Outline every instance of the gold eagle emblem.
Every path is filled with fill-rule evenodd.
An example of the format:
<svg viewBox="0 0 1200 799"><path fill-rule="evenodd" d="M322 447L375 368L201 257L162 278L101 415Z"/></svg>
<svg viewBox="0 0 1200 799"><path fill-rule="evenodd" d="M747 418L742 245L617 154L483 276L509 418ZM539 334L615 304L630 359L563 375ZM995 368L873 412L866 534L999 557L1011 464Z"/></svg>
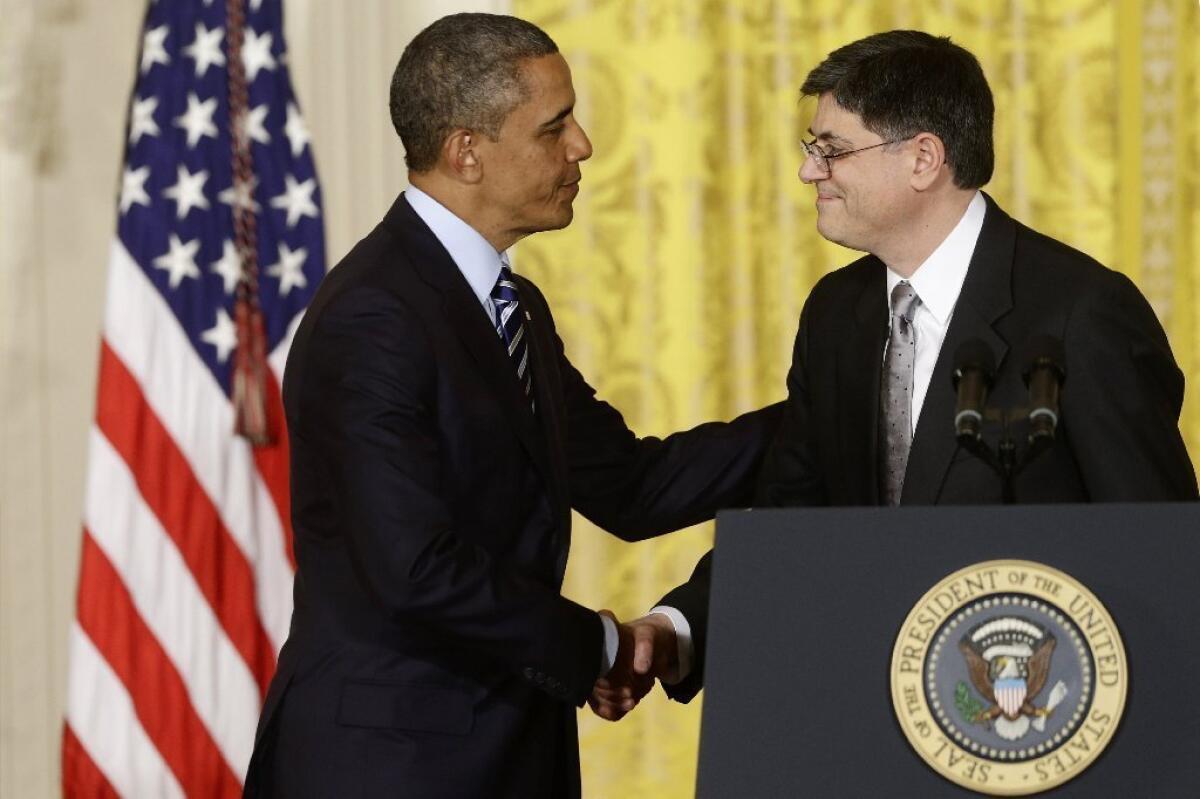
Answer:
<svg viewBox="0 0 1200 799"><path fill-rule="evenodd" d="M975 626L960 641L958 647L965 659L971 683L988 704L968 718L969 722L993 727L998 735L1007 740L1016 740L1024 736L1031 726L1040 731L1044 729L1045 721L1069 691L1061 680L1056 684L1045 706L1038 707L1034 703L1046 684L1056 643L1055 637L1041 625L1019 616L1005 616L988 620Z"/></svg>

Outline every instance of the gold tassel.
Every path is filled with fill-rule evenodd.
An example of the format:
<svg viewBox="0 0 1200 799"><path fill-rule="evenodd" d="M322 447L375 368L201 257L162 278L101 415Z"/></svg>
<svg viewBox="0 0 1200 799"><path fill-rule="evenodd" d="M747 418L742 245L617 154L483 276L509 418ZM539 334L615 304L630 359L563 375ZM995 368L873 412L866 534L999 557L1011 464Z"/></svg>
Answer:
<svg viewBox="0 0 1200 799"><path fill-rule="evenodd" d="M266 374L265 335L261 313L243 293L235 302L235 319L239 341L232 380L232 400L235 411L235 428L237 433L247 438L256 446L265 446L272 443L268 421L265 386Z"/></svg>

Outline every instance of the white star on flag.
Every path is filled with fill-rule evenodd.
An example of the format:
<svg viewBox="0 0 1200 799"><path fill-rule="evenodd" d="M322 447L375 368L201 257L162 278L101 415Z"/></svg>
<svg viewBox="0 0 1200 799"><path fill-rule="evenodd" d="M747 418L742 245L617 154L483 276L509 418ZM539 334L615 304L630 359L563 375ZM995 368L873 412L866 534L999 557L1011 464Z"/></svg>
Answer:
<svg viewBox="0 0 1200 799"><path fill-rule="evenodd" d="M245 134L252 140L261 144L269 144L271 140L269 135L264 126L266 116L269 111L269 105L264 103L246 113L243 121Z"/></svg>
<svg viewBox="0 0 1200 799"><path fill-rule="evenodd" d="M195 239L183 244L175 233L170 233L169 238L169 252L154 259L154 266L169 272L169 284L172 289L177 288L184 278L198 278L200 273L194 259L200 247L200 239Z"/></svg>
<svg viewBox="0 0 1200 799"><path fill-rule="evenodd" d="M178 164L177 169L177 182L163 191L164 196L175 201L177 205L177 218L182 220L193 207L208 209L210 205L203 192L203 188L208 176L208 170L202 170L194 174L190 173L184 164Z"/></svg>
<svg viewBox="0 0 1200 799"><path fill-rule="evenodd" d="M293 103L289 103L287 109L287 118L284 130L286 135L289 140L293 157L298 157L310 140L309 132L297 108Z"/></svg>
<svg viewBox="0 0 1200 799"><path fill-rule="evenodd" d="M307 280L302 270L304 262L307 256L307 249L302 247L293 252L284 242L278 244L279 260L276 264L269 266L267 272L269 276L275 277L280 280L280 294L285 295L293 288L306 288Z"/></svg>
<svg viewBox="0 0 1200 799"><path fill-rule="evenodd" d="M120 201L120 210L122 214L126 213L132 205L136 204L150 206L151 202L149 196L145 190L144 185L150 174L150 166L144 166L134 170L126 167L123 174Z"/></svg>
<svg viewBox="0 0 1200 799"><path fill-rule="evenodd" d="M164 25L148 30L144 33L140 70L145 73L155 64L169 65L170 61L164 46L169 30L168 25Z"/></svg>
<svg viewBox="0 0 1200 799"><path fill-rule="evenodd" d="M224 308L218 308L214 327L202 332L200 338L205 342L216 348L218 361L224 363L228 358L231 352L237 345L237 337L236 328L231 318Z"/></svg>
<svg viewBox="0 0 1200 799"><path fill-rule="evenodd" d="M226 239L223 244L223 253L220 259L212 263L210 267L211 271L221 276L226 294L232 294L242 276L242 265L236 248L232 240Z"/></svg>
<svg viewBox="0 0 1200 799"><path fill-rule="evenodd" d="M252 212L257 213L261 210L260 205L252 198L256 189L258 181L257 177L251 176L250 181L243 183L235 183L218 193L218 200L233 207L249 208Z"/></svg>
<svg viewBox="0 0 1200 799"><path fill-rule="evenodd" d="M129 130L129 141L135 145L143 135L157 136L160 132L158 125L153 116L158 104L158 99L155 95L144 99L135 98L132 106Z"/></svg>
<svg viewBox="0 0 1200 799"><path fill-rule="evenodd" d="M185 113L174 120L175 125L186 130L188 147L193 149L203 136L217 137L218 131L213 121L213 115L217 109L217 99L213 97L201 102L195 93L188 92L188 107Z"/></svg>
<svg viewBox="0 0 1200 799"><path fill-rule="evenodd" d="M225 56L221 49L221 45L224 31L220 26L209 31L202 22L196 22L196 37L192 44L182 49L184 54L196 61L195 74L197 78L202 77L212 65L224 66L226 62Z"/></svg>
<svg viewBox="0 0 1200 799"><path fill-rule="evenodd" d="M297 183L292 175L288 174L285 178L286 187L284 193L271 199L270 204L273 208L287 209L287 224L289 228L294 227L302 216L317 217L319 212L316 205L313 201L312 195L316 188L316 180L311 178L301 183Z"/></svg>
<svg viewBox="0 0 1200 799"><path fill-rule="evenodd" d="M277 66L271 51L273 36L271 32L259 35L252 29L246 28L242 50L243 63L248 81L253 81L262 68L273 69Z"/></svg>

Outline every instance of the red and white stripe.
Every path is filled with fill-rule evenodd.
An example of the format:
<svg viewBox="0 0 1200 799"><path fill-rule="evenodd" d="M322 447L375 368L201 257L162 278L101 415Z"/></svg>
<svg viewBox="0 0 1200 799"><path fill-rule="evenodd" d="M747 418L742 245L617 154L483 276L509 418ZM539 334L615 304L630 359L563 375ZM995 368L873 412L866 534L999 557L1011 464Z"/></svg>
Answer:
<svg viewBox="0 0 1200 799"><path fill-rule="evenodd" d="M995 692L997 702L1006 715L1011 718L1016 717L1025 700L1026 692L1026 686L1023 682L1006 684L998 688Z"/></svg>
<svg viewBox="0 0 1200 799"><path fill-rule="evenodd" d="M63 752L64 791L70 796L238 796L251 753L257 716L290 622L292 571L288 512L288 455L278 385L291 335L269 357L274 380L268 380L277 444L257 449L235 435L233 407L166 304L118 239L112 247L95 422L91 431L77 617L70 636L70 679Z"/></svg>

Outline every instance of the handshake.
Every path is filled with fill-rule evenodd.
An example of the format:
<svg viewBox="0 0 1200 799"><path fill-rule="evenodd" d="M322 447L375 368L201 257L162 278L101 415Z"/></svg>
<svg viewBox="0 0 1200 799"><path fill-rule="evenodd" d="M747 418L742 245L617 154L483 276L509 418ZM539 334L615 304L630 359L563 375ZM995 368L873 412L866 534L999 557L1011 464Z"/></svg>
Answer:
<svg viewBox="0 0 1200 799"><path fill-rule="evenodd" d="M616 721L624 717L652 689L656 678L671 682L679 680L679 656L674 625L668 617L660 613L653 613L631 622L620 623L611 611L601 610L601 614L611 619L617 625L619 645L616 658L609 672L597 680L587 702L595 714L607 720Z"/></svg>

